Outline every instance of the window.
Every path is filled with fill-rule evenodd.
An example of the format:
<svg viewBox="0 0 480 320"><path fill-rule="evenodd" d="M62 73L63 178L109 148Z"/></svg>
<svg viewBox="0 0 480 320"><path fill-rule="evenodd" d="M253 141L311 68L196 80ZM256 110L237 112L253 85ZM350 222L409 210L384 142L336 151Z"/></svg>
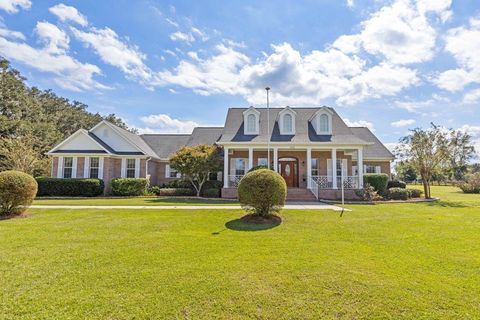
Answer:
<svg viewBox="0 0 480 320"><path fill-rule="evenodd" d="M268 159L266 158L258 158L257 163L258 166L268 166Z"/></svg>
<svg viewBox="0 0 480 320"><path fill-rule="evenodd" d="M311 161L311 175L313 176L317 176L319 175L318 160L319 159L316 159L312 158Z"/></svg>
<svg viewBox="0 0 480 320"><path fill-rule="evenodd" d="M374 165L366 165L365 168L365 173L376 173L376 169Z"/></svg>
<svg viewBox="0 0 480 320"><path fill-rule="evenodd" d="M250 133L255 133L257 131L256 128L256 116L253 114L249 114L247 117L247 132Z"/></svg>
<svg viewBox="0 0 480 320"><path fill-rule="evenodd" d="M178 173L177 170L170 167L169 177L172 178L176 178L178 177Z"/></svg>
<svg viewBox="0 0 480 320"><path fill-rule="evenodd" d="M330 131L329 128L329 118L327 114L321 114L319 120L319 132L321 133L325 133Z"/></svg>
<svg viewBox="0 0 480 320"><path fill-rule="evenodd" d="M63 163L63 178L72 178L73 168L73 157L65 157Z"/></svg>
<svg viewBox="0 0 480 320"><path fill-rule="evenodd" d="M293 120L292 115L287 113L287 114L284 115L283 122L283 131L286 133L292 133L293 131Z"/></svg>
<svg viewBox="0 0 480 320"><path fill-rule="evenodd" d="M245 175L246 165L246 159L241 158L237 158L236 160L235 158L235 175L240 176L241 176Z"/></svg>
<svg viewBox="0 0 480 320"><path fill-rule="evenodd" d="M98 157L91 157L89 163L89 169L90 167L89 174L89 178L93 178L98 179L99 177L99 172L100 162Z"/></svg>
<svg viewBox="0 0 480 320"><path fill-rule="evenodd" d="M127 159L126 162L126 177L129 178L135 178L136 167L135 164L136 163L135 159Z"/></svg>

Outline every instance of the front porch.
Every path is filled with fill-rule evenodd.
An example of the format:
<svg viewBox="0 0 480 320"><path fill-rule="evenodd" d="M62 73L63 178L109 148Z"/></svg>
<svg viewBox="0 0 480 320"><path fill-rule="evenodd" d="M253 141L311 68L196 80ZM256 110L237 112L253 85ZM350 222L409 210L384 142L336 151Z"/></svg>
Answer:
<svg viewBox="0 0 480 320"><path fill-rule="evenodd" d="M224 147L224 186L222 192L222 198L237 198L236 189L240 180L253 166L266 165L270 162L270 167L283 176L289 189L289 194L293 194L292 190L303 189L310 191L316 199L337 199L341 197L342 184L346 199L356 199L355 190L363 188L363 153L361 148L344 147L334 148L306 147L302 148L296 147L271 147L269 153L265 147L238 147L232 148Z"/></svg>

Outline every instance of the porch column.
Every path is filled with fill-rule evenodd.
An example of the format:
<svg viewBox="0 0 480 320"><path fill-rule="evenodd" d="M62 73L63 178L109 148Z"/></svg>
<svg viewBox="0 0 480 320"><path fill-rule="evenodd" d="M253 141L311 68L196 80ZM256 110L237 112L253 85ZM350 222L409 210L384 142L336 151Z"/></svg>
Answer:
<svg viewBox="0 0 480 320"><path fill-rule="evenodd" d="M228 147L224 147L224 170L223 174L224 184L224 188L228 188L229 170L228 172L229 156L229 149Z"/></svg>
<svg viewBox="0 0 480 320"><path fill-rule="evenodd" d="M251 146L248 150L248 164L247 171L251 169L253 166L253 149Z"/></svg>
<svg viewBox="0 0 480 320"><path fill-rule="evenodd" d="M278 148L274 147L276 148L273 148L273 159L274 165L273 167L275 172L278 172Z"/></svg>
<svg viewBox="0 0 480 320"><path fill-rule="evenodd" d="M311 181L311 174L312 170L311 163L311 147L308 147L307 150L307 184L307 188L310 189L312 188Z"/></svg>
<svg viewBox="0 0 480 320"><path fill-rule="evenodd" d="M331 150L332 166L332 187L333 189L337 189L337 162L336 155L337 151L335 147Z"/></svg>
<svg viewBox="0 0 480 320"><path fill-rule="evenodd" d="M361 148L360 147L357 151L357 164L359 180L359 188L363 188L363 149Z"/></svg>

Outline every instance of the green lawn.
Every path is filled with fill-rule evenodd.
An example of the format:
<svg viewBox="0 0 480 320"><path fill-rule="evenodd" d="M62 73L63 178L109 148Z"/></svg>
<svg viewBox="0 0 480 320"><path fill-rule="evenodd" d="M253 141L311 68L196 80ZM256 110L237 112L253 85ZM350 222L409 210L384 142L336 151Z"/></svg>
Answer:
<svg viewBox="0 0 480 320"><path fill-rule="evenodd" d="M33 204L36 205L97 205L120 206L130 205L139 206L153 206L158 205L165 206L188 205L238 205L237 201L222 199L209 199L195 198L173 197L132 197L130 198L70 198L62 199L40 198L34 200Z"/></svg>
<svg viewBox="0 0 480 320"><path fill-rule="evenodd" d="M31 209L31 217L0 221L0 319L248 319L480 319L480 196L454 193L455 188L435 187L432 193L446 199L438 203L359 205L349 205L353 212L345 212L342 218L334 211L282 211L284 223L275 228L259 231L237 231L245 227L233 221L244 214L239 210L87 210Z"/></svg>

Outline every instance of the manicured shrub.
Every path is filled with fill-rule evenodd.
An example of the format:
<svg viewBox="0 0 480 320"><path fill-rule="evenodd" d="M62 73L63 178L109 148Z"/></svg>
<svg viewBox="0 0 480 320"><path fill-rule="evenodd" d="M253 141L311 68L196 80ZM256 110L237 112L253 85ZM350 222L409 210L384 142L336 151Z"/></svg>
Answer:
<svg viewBox="0 0 480 320"><path fill-rule="evenodd" d="M158 186L149 186L147 190L147 194L150 195L156 195L156 196L160 195L160 190L162 189Z"/></svg>
<svg viewBox="0 0 480 320"><path fill-rule="evenodd" d="M38 185L38 191L37 196L65 196L74 197L78 196L87 197L92 197L101 195L104 191L104 182L100 179L68 179L52 178L40 177L36 178Z"/></svg>
<svg viewBox="0 0 480 320"><path fill-rule="evenodd" d="M368 184L365 184L363 189L357 190L355 192L358 197L365 201L378 201L383 199L373 187Z"/></svg>
<svg viewBox="0 0 480 320"><path fill-rule="evenodd" d="M365 174L364 177L364 185L368 184L373 187L375 191L377 191L380 195L384 195L387 189L388 178L388 174Z"/></svg>
<svg viewBox="0 0 480 320"><path fill-rule="evenodd" d="M38 184L33 177L25 173L18 171L5 171L0 173L0 215L4 215L21 214L30 206L37 193Z"/></svg>
<svg viewBox="0 0 480 320"><path fill-rule="evenodd" d="M146 194L149 183L148 179L142 178L116 178L111 181L111 190L113 195L118 196L141 196Z"/></svg>
<svg viewBox="0 0 480 320"><path fill-rule="evenodd" d="M423 193L424 192L418 189L406 189L409 195L409 198L417 198L421 197L421 196Z"/></svg>
<svg viewBox="0 0 480 320"><path fill-rule="evenodd" d="M262 169L268 169L268 166L262 165L258 165L253 167L247 172L250 172ZM273 168L270 168L270 170L273 170Z"/></svg>
<svg viewBox="0 0 480 320"><path fill-rule="evenodd" d="M188 181L180 179L176 180L169 181L168 183L162 185L162 188L188 188L193 189L193 188L192 184Z"/></svg>
<svg viewBox="0 0 480 320"><path fill-rule="evenodd" d="M238 188L239 200L242 207L246 210L260 216L269 216L281 210L285 203L287 191L287 187L285 181L280 174L268 169L260 169L248 173L241 179Z"/></svg>
<svg viewBox="0 0 480 320"><path fill-rule="evenodd" d="M189 188L161 188L158 195L161 196L195 196L196 194L197 193L193 190Z"/></svg>
<svg viewBox="0 0 480 320"><path fill-rule="evenodd" d="M402 181L398 180L389 180L387 184L387 189L394 188L406 188L406 183Z"/></svg>
<svg viewBox="0 0 480 320"><path fill-rule="evenodd" d="M211 188L217 189L221 189L223 186L223 182L221 181L213 180L209 180L205 182L202 187L204 190L209 189L213 189Z"/></svg>
<svg viewBox="0 0 480 320"><path fill-rule="evenodd" d="M207 188L209 189L204 189L202 196L208 198L216 198L220 197L220 189L216 188Z"/></svg>
<svg viewBox="0 0 480 320"><path fill-rule="evenodd" d="M409 191L406 190L408 189L398 188L392 188L388 190L388 198L394 200L408 200L409 196Z"/></svg>
<svg viewBox="0 0 480 320"><path fill-rule="evenodd" d="M458 186L464 193L480 193L480 172L475 173L467 175L465 178L465 182L459 183Z"/></svg>

